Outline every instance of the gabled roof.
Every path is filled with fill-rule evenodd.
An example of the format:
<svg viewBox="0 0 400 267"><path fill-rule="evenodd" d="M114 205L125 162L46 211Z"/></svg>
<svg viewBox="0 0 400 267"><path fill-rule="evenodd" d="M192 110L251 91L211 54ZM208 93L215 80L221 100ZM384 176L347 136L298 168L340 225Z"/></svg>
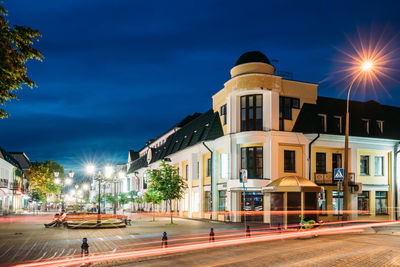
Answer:
<svg viewBox="0 0 400 267"><path fill-rule="evenodd" d="M0 157L1 157L6 161L13 165L17 168L22 170L22 169L18 161L10 154L6 151L0 146Z"/></svg>
<svg viewBox="0 0 400 267"><path fill-rule="evenodd" d="M29 159L24 152L8 152L19 164L24 171L30 169L30 161Z"/></svg>
<svg viewBox="0 0 400 267"><path fill-rule="evenodd" d="M214 112L212 109L210 110L187 123L179 130L169 136L164 144L157 148L151 148L151 155L152 153L151 163L161 160L168 156L201 142L209 140L213 140L222 136L223 136L223 131L218 112ZM136 170L147 166L147 156L143 156L132 163L128 173L132 173Z"/></svg>
<svg viewBox="0 0 400 267"><path fill-rule="evenodd" d="M354 136L380 138L400 140L400 125L399 121L400 115L400 108L391 106L383 105L375 101L362 102L358 101L350 101L349 106L349 112L350 116L349 125L349 135ZM316 104L304 104L300 112L297 120L293 128L293 132L314 133L322 133L319 125L318 114L326 114L327 120L327 131L323 133L329 134L344 135L345 131L346 100L324 97L318 97ZM342 133L339 133L334 116L342 116ZM369 134L365 131L362 119L369 119ZM383 121L383 134L378 127L377 121Z"/></svg>

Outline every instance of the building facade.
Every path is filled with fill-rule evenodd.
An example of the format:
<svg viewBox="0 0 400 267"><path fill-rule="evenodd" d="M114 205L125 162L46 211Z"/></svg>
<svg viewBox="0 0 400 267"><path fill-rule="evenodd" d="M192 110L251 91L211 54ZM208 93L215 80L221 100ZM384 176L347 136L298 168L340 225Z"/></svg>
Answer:
<svg viewBox="0 0 400 267"><path fill-rule="evenodd" d="M243 220L243 211L248 214L248 220L274 224L288 224L298 222L298 218L288 215L290 210L317 210L324 220L335 220L341 209L342 195L332 178L333 169L343 167L345 101L338 99L318 97L317 84L284 79L274 74L275 70L267 57L259 52L247 52L240 57L230 72L231 77L213 97L212 109L203 114L194 113L157 138L150 140L139 152L130 151L127 166L132 189L142 193L147 189L147 170L157 168L162 159L179 168L179 173L187 181L187 187L183 200L175 200L173 209L190 218L205 218L238 222ZM375 102L359 102L351 101L350 143L350 171L352 179L351 205L353 210L352 218L394 219L397 211L393 207L397 206L398 146L400 131L394 120L400 113L400 108L380 105ZM241 182L241 172L244 168L247 172L248 179L244 188ZM168 207L164 204L157 208L163 211ZM283 211L275 216L272 211Z"/></svg>

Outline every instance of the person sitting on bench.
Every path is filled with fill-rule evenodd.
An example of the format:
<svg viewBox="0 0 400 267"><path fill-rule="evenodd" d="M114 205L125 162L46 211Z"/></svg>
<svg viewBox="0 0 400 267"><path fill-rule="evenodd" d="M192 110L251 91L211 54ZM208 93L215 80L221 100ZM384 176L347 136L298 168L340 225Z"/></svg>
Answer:
<svg viewBox="0 0 400 267"><path fill-rule="evenodd" d="M51 226L61 224L65 219L67 214L66 214L65 210L62 210L61 214L56 217L52 222L48 224L45 224L43 225L47 228Z"/></svg>

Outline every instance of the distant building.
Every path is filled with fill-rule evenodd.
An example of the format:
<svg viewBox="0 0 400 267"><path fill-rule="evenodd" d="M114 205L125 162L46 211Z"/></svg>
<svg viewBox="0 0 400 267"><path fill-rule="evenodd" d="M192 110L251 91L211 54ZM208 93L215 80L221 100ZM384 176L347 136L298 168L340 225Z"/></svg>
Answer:
<svg viewBox="0 0 400 267"><path fill-rule="evenodd" d="M203 114L189 116L157 138L150 140L139 152L130 151L127 166L132 189L143 194L147 188L147 170L157 168L162 159L179 168L179 173L187 182L188 187L182 200L175 200L173 209L190 218L208 218L218 220L243 221L243 211L249 212L248 220L268 223L272 225L298 223L299 217L288 212L300 210L303 215L308 210L318 209L321 220L335 220L342 209L342 194L337 191L337 186L332 176L333 169L343 167L345 112L345 100L317 96L318 84L285 79L274 74L275 70L266 56L259 52L247 52L240 57L230 72L231 77L213 97L213 108ZM393 208L398 206L398 156L400 136L400 126L397 121L400 116L400 108L381 105L375 101L365 102L350 101L350 170L352 181L351 206L354 211L351 218L388 220L398 218L397 210ZM243 169L247 170L248 178L244 191L240 173ZM281 215L268 211L282 211ZM166 209L165 203L158 208Z"/></svg>

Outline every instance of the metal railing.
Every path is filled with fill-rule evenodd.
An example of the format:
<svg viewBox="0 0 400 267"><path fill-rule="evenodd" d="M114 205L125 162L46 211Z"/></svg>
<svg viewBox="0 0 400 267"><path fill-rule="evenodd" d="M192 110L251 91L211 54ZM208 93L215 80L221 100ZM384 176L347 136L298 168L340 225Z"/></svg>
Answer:
<svg viewBox="0 0 400 267"><path fill-rule="evenodd" d="M327 172L325 173L314 173L314 182L317 184L336 184L336 183L333 179L333 173L331 172ZM350 177L349 176L349 181L355 183L355 173L349 173Z"/></svg>

